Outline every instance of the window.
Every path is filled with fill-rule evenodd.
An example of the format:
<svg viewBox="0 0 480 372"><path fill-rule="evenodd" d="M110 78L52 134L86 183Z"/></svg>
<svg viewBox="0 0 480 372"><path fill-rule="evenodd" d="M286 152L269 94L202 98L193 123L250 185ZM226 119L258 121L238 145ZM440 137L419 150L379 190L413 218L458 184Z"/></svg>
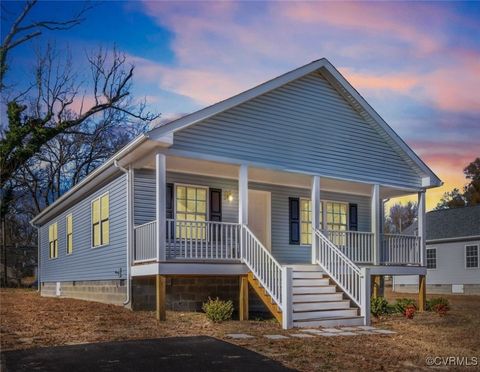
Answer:
<svg viewBox="0 0 480 372"><path fill-rule="evenodd" d="M300 209L301 227L300 231L301 233L300 244L305 245L310 245L312 242L312 211L311 200L302 198L300 201Z"/></svg>
<svg viewBox="0 0 480 372"><path fill-rule="evenodd" d="M436 269L437 267L437 265L436 248L430 248L426 250L426 257L427 265L427 269Z"/></svg>
<svg viewBox="0 0 480 372"><path fill-rule="evenodd" d="M326 206L326 220L327 230L332 231L328 235L330 239L335 245L340 246L344 246L346 243L346 238L345 234L335 233L337 231L348 231L347 218L347 212L348 204L339 202L325 202Z"/></svg>
<svg viewBox="0 0 480 372"><path fill-rule="evenodd" d="M107 193L92 201L92 246L95 247L101 246L109 244L109 194Z"/></svg>
<svg viewBox="0 0 480 372"><path fill-rule="evenodd" d="M478 245L468 245L465 247L466 253L466 268L477 268L479 267L478 254Z"/></svg>
<svg viewBox="0 0 480 372"><path fill-rule="evenodd" d="M67 254L71 254L73 251L73 216L74 215L70 214L66 216L66 250Z"/></svg>
<svg viewBox="0 0 480 372"><path fill-rule="evenodd" d="M55 222L49 226L49 258L57 258L58 256L58 238L57 231L58 233L57 223Z"/></svg>
<svg viewBox="0 0 480 372"><path fill-rule="evenodd" d="M207 221L207 188L203 187L190 186L186 185L176 185L175 194L176 202L175 207L177 221ZM206 233L206 225L202 223L187 223L177 222L176 235L179 238L184 238L205 239Z"/></svg>

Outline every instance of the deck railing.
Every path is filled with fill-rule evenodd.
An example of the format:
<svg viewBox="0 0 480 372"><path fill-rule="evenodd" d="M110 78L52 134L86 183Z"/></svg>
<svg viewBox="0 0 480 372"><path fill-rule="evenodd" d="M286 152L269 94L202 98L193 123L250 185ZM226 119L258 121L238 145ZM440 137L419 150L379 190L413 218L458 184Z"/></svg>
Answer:
<svg viewBox="0 0 480 372"><path fill-rule="evenodd" d="M392 265L398 264L399 265L421 265L421 237L411 235L389 234L381 234L381 264Z"/></svg>
<svg viewBox="0 0 480 372"><path fill-rule="evenodd" d="M255 277L277 305L283 310L285 310L285 306L282 302L282 284L283 268L246 225L242 225L242 252L241 254L242 260L248 267Z"/></svg>
<svg viewBox="0 0 480 372"><path fill-rule="evenodd" d="M362 302L362 286L363 280L360 268L342 252L318 229L314 229L314 239L316 239L317 258L317 262L321 267L336 283L355 303L361 306Z"/></svg>
<svg viewBox="0 0 480 372"><path fill-rule="evenodd" d="M209 221L189 221L168 219L166 231L166 256L170 259L199 259L203 260L218 259L240 259L240 224L232 223Z"/></svg>
<svg viewBox="0 0 480 372"><path fill-rule="evenodd" d="M154 260L156 259L156 221L153 221L137 226L134 229L135 242L134 257L134 261L138 262Z"/></svg>
<svg viewBox="0 0 480 372"><path fill-rule="evenodd" d="M370 232L349 231L325 230L321 232L344 254L351 260L356 263L367 264L373 263L373 244L374 234Z"/></svg>

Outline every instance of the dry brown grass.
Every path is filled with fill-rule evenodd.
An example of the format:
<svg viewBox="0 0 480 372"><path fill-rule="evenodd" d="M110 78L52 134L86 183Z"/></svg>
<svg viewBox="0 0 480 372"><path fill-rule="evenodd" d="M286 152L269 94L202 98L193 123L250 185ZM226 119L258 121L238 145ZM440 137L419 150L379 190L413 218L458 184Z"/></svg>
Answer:
<svg viewBox="0 0 480 372"><path fill-rule="evenodd" d="M452 303L452 310L446 317L440 317L433 313L418 314L412 321L399 316L391 316L375 321L375 325L398 332L393 335L381 335L346 337L299 339L276 341L267 340L263 334L288 334L296 331L285 332L274 321L253 321L245 322L233 321L216 324L209 322L202 313L189 313L167 312L167 322L157 323L152 312L132 312L121 307L71 299L42 298L35 291L17 290L4 290L0 292L1 348L7 350L91 342L176 336L207 335L232 342L280 361L289 367L305 371L324 370L383 370L428 369L424 361L427 356L480 356L480 296L447 296ZM224 334L241 332L257 336L254 340L227 340Z"/></svg>

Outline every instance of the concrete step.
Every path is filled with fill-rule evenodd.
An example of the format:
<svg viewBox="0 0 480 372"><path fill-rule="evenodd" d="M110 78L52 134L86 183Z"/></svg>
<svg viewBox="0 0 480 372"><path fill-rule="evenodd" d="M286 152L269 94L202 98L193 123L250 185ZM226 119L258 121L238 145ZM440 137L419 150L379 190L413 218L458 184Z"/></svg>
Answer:
<svg viewBox="0 0 480 372"><path fill-rule="evenodd" d="M293 306L293 311L308 311L327 310L342 309L346 309L350 308L350 300L343 300L341 301L314 302L294 303Z"/></svg>
<svg viewBox="0 0 480 372"><path fill-rule="evenodd" d="M322 279L294 279L292 280L293 284L293 286L315 286L330 285L329 280L328 278L324 278Z"/></svg>
<svg viewBox="0 0 480 372"><path fill-rule="evenodd" d="M352 317L358 315L358 309L354 308L347 309L329 310L311 311L299 312L293 311L293 320L301 320L318 319L334 317Z"/></svg>
<svg viewBox="0 0 480 372"><path fill-rule="evenodd" d="M292 275L293 279L320 279L324 278L324 274L322 272L318 271L293 271Z"/></svg>
<svg viewBox="0 0 480 372"><path fill-rule="evenodd" d="M293 303L312 302L324 302L339 301L343 300L343 293L341 292L332 292L331 293L327 293L305 294L293 294Z"/></svg>
<svg viewBox="0 0 480 372"><path fill-rule="evenodd" d="M317 327L327 327L350 326L359 326L364 325L364 318L361 316L355 316L351 317L336 317L316 319L294 321L293 324L294 327L302 328Z"/></svg>

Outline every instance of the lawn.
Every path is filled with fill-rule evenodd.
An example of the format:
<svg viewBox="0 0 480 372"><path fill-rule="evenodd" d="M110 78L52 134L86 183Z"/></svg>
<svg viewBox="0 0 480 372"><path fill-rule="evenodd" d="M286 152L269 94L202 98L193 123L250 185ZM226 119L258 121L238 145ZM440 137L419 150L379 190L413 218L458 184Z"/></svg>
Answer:
<svg viewBox="0 0 480 372"><path fill-rule="evenodd" d="M121 307L71 299L41 298L37 292L24 290L1 290L0 294L1 346L3 351L17 349L92 342L190 335L203 335L212 336L247 348L279 361L289 367L304 371L323 370L381 370L430 369L425 362L427 356L451 356L480 357L480 296L446 296L450 301L452 309L446 316L441 317L434 313L417 313L413 320L408 320L398 315L373 320L375 326L396 331L394 335L370 335L334 337L329 338L321 337L307 339L267 340L265 334L290 334L298 331L283 331L275 321L250 321L246 322L232 321L216 324L210 323L202 313L167 312L167 322L157 323L153 312L132 312ZM229 333L247 333L257 337L249 340L232 340L225 337Z"/></svg>

